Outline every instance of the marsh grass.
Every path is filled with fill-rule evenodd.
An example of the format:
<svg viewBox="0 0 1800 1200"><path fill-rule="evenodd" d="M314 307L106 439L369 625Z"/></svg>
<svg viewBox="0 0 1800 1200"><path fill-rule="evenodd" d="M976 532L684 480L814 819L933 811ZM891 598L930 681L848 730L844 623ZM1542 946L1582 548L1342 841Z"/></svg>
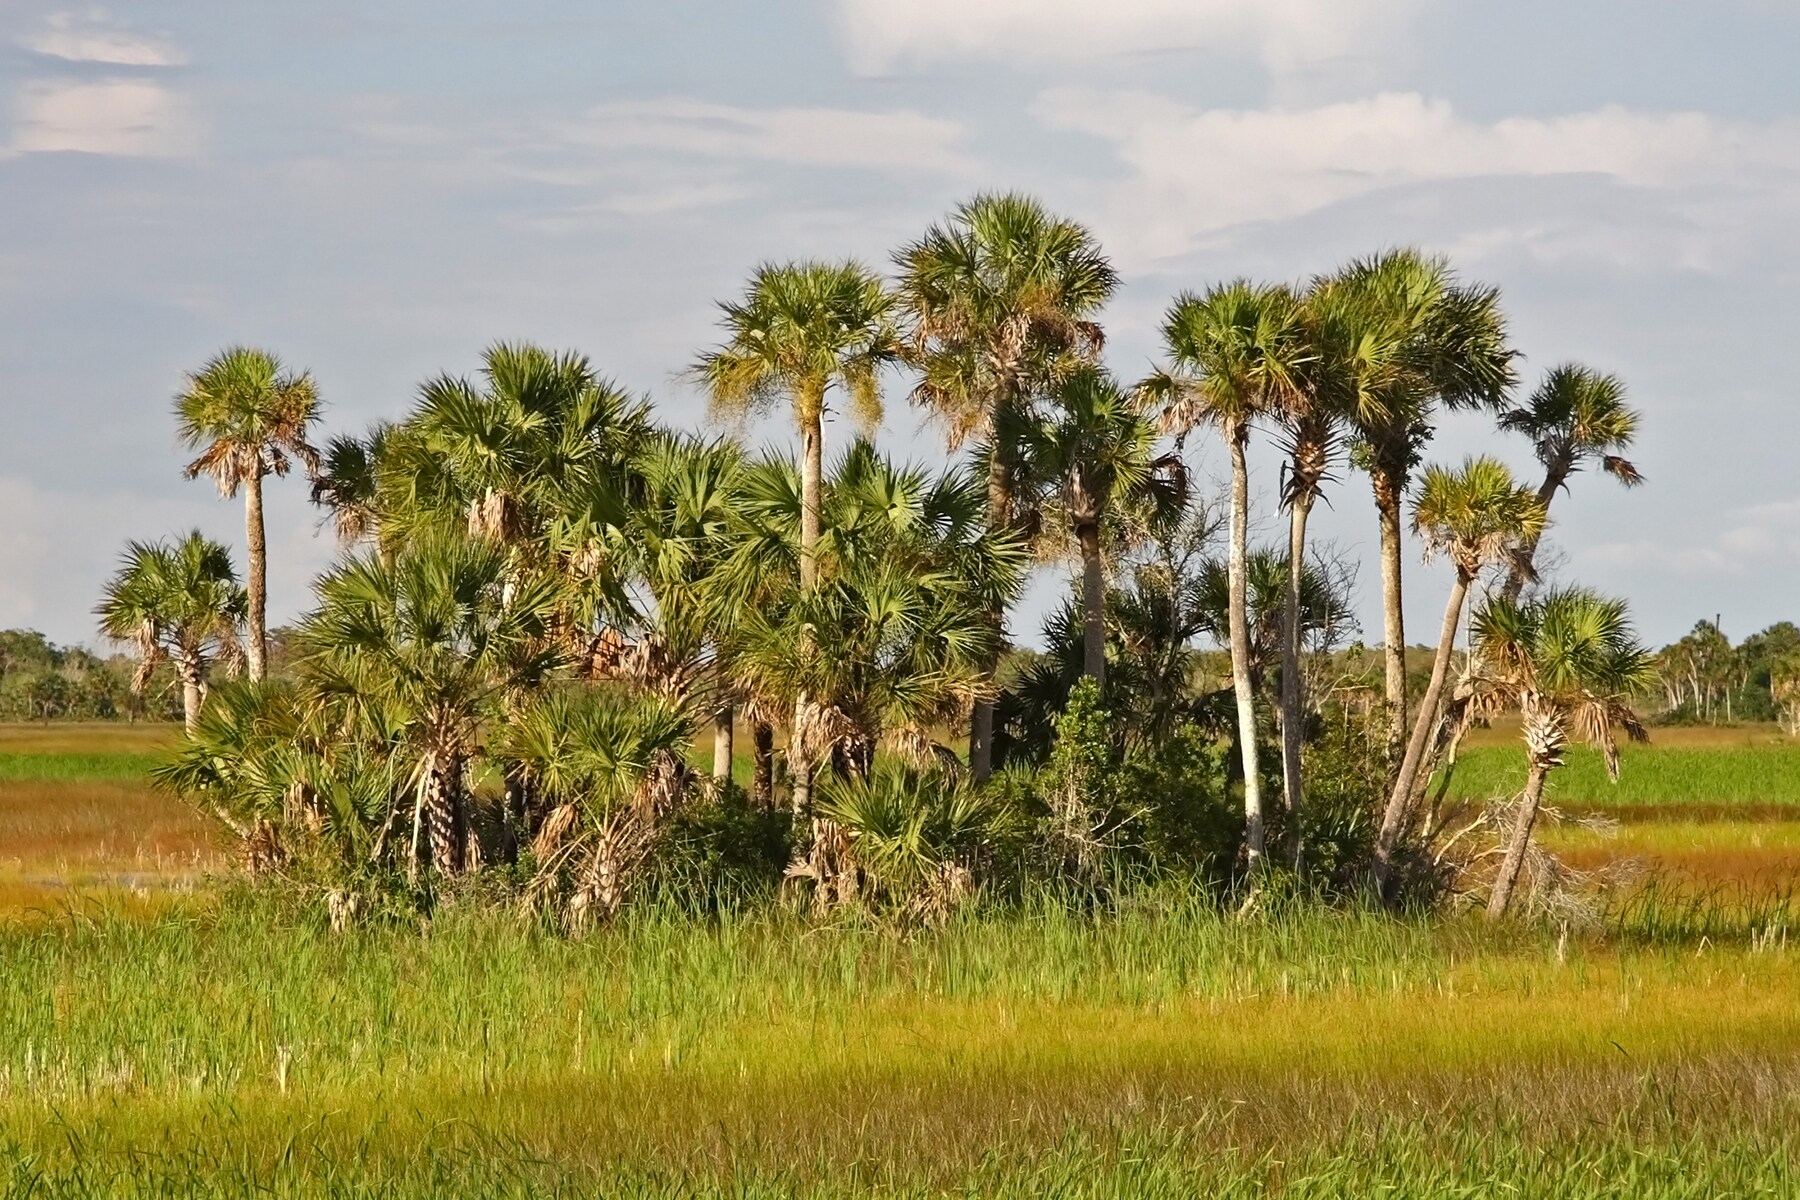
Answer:
<svg viewBox="0 0 1800 1200"><path fill-rule="evenodd" d="M1622 810L1668 806L1800 806L1800 741L1727 742L1715 745L1658 745L1622 747L1622 775L1616 784L1609 781L1599 752L1583 746L1569 749L1565 766L1552 773L1546 796L1546 804ZM1515 794L1522 788L1525 776L1524 752L1516 741L1509 744L1473 745L1462 751L1452 780L1451 795L1475 799Z"/></svg>

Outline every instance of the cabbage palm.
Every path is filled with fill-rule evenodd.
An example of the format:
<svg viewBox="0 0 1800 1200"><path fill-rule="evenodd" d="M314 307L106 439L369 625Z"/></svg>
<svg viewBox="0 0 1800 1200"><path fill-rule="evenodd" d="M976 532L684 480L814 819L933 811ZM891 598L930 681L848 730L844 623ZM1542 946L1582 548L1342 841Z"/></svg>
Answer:
<svg viewBox="0 0 1800 1200"><path fill-rule="evenodd" d="M1552 369L1525 405L1508 411L1499 419L1502 427L1529 436L1545 473L1536 497L1547 510L1556 493L1588 462L1597 459L1601 468L1626 487L1638 486L1644 480L1634 465L1621 455L1632 446L1640 415L1626 403L1623 381L1577 364L1565 364ZM1532 572L1539 537L1533 536L1519 545L1501 594L1516 600Z"/></svg>
<svg viewBox="0 0 1800 1200"><path fill-rule="evenodd" d="M1265 837L1246 607L1246 566L1249 495L1246 453L1252 422L1281 411L1300 387L1313 352L1306 337L1300 304L1289 288L1236 281L1214 287L1204 294L1183 293L1166 314L1162 332L1170 367L1145 383L1147 393L1164 401L1164 426L1183 436L1200 424L1218 429L1228 445L1232 469L1229 641L1244 779L1247 853L1252 875L1259 873L1264 859Z"/></svg>
<svg viewBox="0 0 1800 1200"><path fill-rule="evenodd" d="M1528 488L1518 485L1506 465L1488 457L1470 457L1455 471L1436 465L1425 470L1414 504L1413 530L1425 543L1427 557L1440 553L1448 557L1455 573L1429 682L1416 717L1404 759L1392 785L1377 840L1375 866L1380 887L1387 888L1393 852L1407 823L1416 778L1425 758L1427 742L1438 724L1438 706L1468 590L1483 568L1506 559L1526 540L1540 533L1546 516L1543 507Z"/></svg>
<svg viewBox="0 0 1800 1200"><path fill-rule="evenodd" d="M1407 726L1405 639L1402 603L1402 504L1439 408L1500 410L1514 381L1513 359L1495 289L1460 283L1446 260L1403 248L1349 264L1329 280L1350 335L1360 343L1357 373L1361 398L1350 414L1360 462L1369 472L1379 519L1384 615L1384 655L1389 767L1397 770Z"/></svg>
<svg viewBox="0 0 1800 1200"><path fill-rule="evenodd" d="M194 731L206 696L208 664L219 659L234 667L242 656L240 634L249 606L225 547L203 537L196 529L179 542L129 543L121 567L108 583L96 611L103 635L133 645L140 658L132 683L133 695L141 697L157 664L170 660L182 685L185 729Z"/></svg>
<svg viewBox="0 0 1800 1200"><path fill-rule="evenodd" d="M261 680L266 673L266 549L262 481L266 475L286 476L294 456L310 474L317 469L318 454L306 439L319 407L316 385L308 372L290 373L274 354L261 350L234 346L224 351L191 375L175 403L179 437L185 448L201 452L184 470L188 479L205 473L214 480L221 495L229 499L244 490L246 510L248 628L245 647L250 679Z"/></svg>
<svg viewBox="0 0 1800 1200"><path fill-rule="evenodd" d="M735 416L765 412L783 397L790 401L802 441L802 497L799 570L802 590L812 590L816 577L815 558L820 535L822 474L822 420L830 388L842 388L858 427L871 431L882 417L877 371L898 353L893 317L894 301L874 274L858 263L803 262L758 268L741 303L721 303L727 342L702 357L696 368L716 409Z"/></svg>
<svg viewBox="0 0 1800 1200"><path fill-rule="evenodd" d="M1571 734L1602 749L1610 778L1616 781L1620 767L1616 735L1621 729L1634 741L1648 741L1648 734L1631 706L1631 696L1654 679L1653 657L1634 636L1625 603L1583 589L1565 589L1522 605L1500 596L1476 614L1473 631L1474 653L1497 696L1519 704L1527 756L1527 781L1486 913L1491 920L1504 917L1521 871L1548 774L1563 762L1563 753Z"/></svg>
<svg viewBox="0 0 1800 1200"><path fill-rule="evenodd" d="M1017 194L978 194L895 254L907 361L921 373L911 398L943 422L953 449L976 439L986 445L987 522L996 532L1015 529L1024 464L1019 439L1029 426L1036 400L1073 366L1098 357L1104 335L1094 319L1116 290L1119 278L1090 232L1079 223L1052 214L1032 198ZM984 689L972 713L969 759L973 777L985 780L993 765L992 679L998 655L984 670ZM999 636L1006 614L998 610L989 616Z"/></svg>
<svg viewBox="0 0 1800 1200"><path fill-rule="evenodd" d="M358 555L318 580L319 606L297 631L303 677L318 700L350 713L375 705L404 714L402 754L415 792L411 860L415 868L427 837L431 864L441 873L456 874L468 865L469 821L465 768L479 748L478 731L505 695L538 685L564 657L551 635L563 601L561 583L546 573L519 574L503 546L492 539L441 532L412 541L387 561L375 554Z"/></svg>
<svg viewBox="0 0 1800 1200"><path fill-rule="evenodd" d="M1082 562L1083 673L1104 685L1106 637L1106 583L1101 543L1103 525L1119 506L1146 509L1153 521L1167 522L1177 518L1185 499L1185 474L1178 456L1156 454L1157 430L1143 414L1139 397L1122 391L1101 368L1085 364L1067 375L1051 392L1052 413L1031 428L1024 446L1035 471L1053 490L1053 505L1067 523Z"/></svg>

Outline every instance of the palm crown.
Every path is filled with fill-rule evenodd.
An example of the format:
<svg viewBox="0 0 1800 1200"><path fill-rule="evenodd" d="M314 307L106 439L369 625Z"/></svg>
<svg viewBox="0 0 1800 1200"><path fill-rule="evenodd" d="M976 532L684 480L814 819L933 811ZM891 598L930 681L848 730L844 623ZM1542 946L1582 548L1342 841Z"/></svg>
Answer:
<svg viewBox="0 0 1800 1200"><path fill-rule="evenodd" d="M1543 507L1530 490L1516 483L1508 467L1494 458L1484 456L1467 458L1457 471L1435 465L1425 471L1414 502L1413 528L1425 544L1427 556L1445 554L1461 574L1472 579L1486 565L1500 560L1512 547L1542 530L1546 518Z"/></svg>
<svg viewBox="0 0 1800 1200"><path fill-rule="evenodd" d="M1633 464L1621 456L1634 440L1640 415L1626 403L1624 383L1617 377L1574 364L1563 364L1551 370L1526 405L1506 411L1500 418L1501 426L1531 438L1539 461L1545 465L1552 489L1559 487L1569 474L1578 471L1585 460L1599 455L1603 469L1627 486L1637 486L1643 479Z"/></svg>
<svg viewBox="0 0 1800 1200"><path fill-rule="evenodd" d="M175 405L179 438L186 447L203 451L185 468L188 479L204 473L214 479L222 496L232 497L247 480L271 474L285 477L295 456L310 470L317 467L317 454L306 438L319 406L316 387L310 373L287 371L278 357L264 350L236 347L222 352L189 378Z"/></svg>

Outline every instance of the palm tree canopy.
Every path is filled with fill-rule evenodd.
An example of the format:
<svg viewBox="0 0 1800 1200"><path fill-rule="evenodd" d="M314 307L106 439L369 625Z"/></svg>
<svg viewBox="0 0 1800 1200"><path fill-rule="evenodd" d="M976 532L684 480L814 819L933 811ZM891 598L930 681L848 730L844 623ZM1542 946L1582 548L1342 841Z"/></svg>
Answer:
<svg viewBox="0 0 1800 1200"><path fill-rule="evenodd" d="M232 347L220 353L190 377L175 403L179 439L186 448L202 451L185 469L188 479L204 473L213 478L223 496L232 497L247 479L269 474L286 475L290 468L290 455L299 458L310 473L317 468L318 456L306 436L321 407L312 375L287 371L276 355L254 348Z"/></svg>
<svg viewBox="0 0 1800 1200"><path fill-rule="evenodd" d="M1162 332L1170 367L1147 380L1140 389L1147 399L1162 403L1164 427L1180 435L1203 423L1225 430L1245 426L1258 416L1284 410L1303 386L1303 372L1315 354L1305 334L1301 305L1291 290L1281 285L1261 285L1243 279L1215 286L1203 294L1189 292L1179 295L1165 316Z"/></svg>
<svg viewBox="0 0 1800 1200"><path fill-rule="evenodd" d="M990 437L997 411L1027 403L1031 391L1048 386L1070 366L1095 356L1104 337L1094 318L1118 287L1118 276L1090 232L1080 223L1053 215L1032 197L1010 193L977 195L895 254L904 313L906 360L922 372L912 398L944 422L953 447L984 430Z"/></svg>
<svg viewBox="0 0 1800 1200"><path fill-rule="evenodd" d="M1157 427L1144 415L1140 396L1121 389L1106 371L1094 365L1081 365L1055 386L1051 394L1053 409L1043 420L1033 423L1026 436L1027 459L1033 463L1073 530L1094 527L1116 506L1130 509L1147 524L1165 523L1178 519L1186 498L1186 475L1179 456L1156 454Z"/></svg>
<svg viewBox="0 0 1800 1200"><path fill-rule="evenodd" d="M894 300L875 274L859 263L809 261L758 267L742 301L720 303L726 343L701 358L694 368L717 410L735 416L764 413L784 397L790 400L802 425L819 418L826 393L835 382L846 391L852 415L861 429L871 429L881 421L878 369L899 351L893 320Z"/></svg>
<svg viewBox="0 0 1800 1200"><path fill-rule="evenodd" d="M1655 683L1655 656L1637 639L1625 602L1583 588L1553 590L1525 604L1499 596L1476 613L1472 629L1474 650L1486 678L1501 697L1528 701L1572 718L1578 736L1604 750L1610 775L1617 779L1618 763L1614 729L1623 728L1633 740L1644 741L1649 737L1629 704L1633 694Z"/></svg>
<svg viewBox="0 0 1800 1200"><path fill-rule="evenodd" d="M1603 468L1626 486L1637 486L1643 479L1633 464L1621 456L1634 441L1640 414L1626 402L1625 386L1620 378L1571 363L1552 368L1526 405L1509 410L1500 417L1501 426L1531 438L1536 454L1558 485L1587 459L1599 455Z"/></svg>
<svg viewBox="0 0 1800 1200"><path fill-rule="evenodd" d="M121 566L106 586L96 612L104 636L133 645L145 662L139 672L146 672L165 653L197 652L235 657L239 647L238 634L248 610L248 599L225 548L194 530L178 542L129 542Z"/></svg>
<svg viewBox="0 0 1800 1200"><path fill-rule="evenodd" d="M1437 464L1426 469L1414 502L1413 529L1425 542L1427 556L1447 553L1459 571L1472 576L1522 541L1536 537L1544 527L1547 513L1531 489L1518 485L1506 465L1488 456L1471 456L1455 471Z"/></svg>

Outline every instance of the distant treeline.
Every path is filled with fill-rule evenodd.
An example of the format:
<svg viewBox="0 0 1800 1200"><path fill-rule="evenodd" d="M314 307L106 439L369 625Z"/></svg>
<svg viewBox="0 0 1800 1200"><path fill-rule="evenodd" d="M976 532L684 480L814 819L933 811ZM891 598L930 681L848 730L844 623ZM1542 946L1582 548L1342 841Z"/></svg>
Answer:
<svg viewBox="0 0 1800 1200"><path fill-rule="evenodd" d="M134 706L131 684L137 661L121 654L103 658L80 646L58 646L36 630L0 630L0 721L121 720L142 717L153 720L180 719L180 691L169 686L173 681L166 668L152 678L140 705Z"/></svg>

